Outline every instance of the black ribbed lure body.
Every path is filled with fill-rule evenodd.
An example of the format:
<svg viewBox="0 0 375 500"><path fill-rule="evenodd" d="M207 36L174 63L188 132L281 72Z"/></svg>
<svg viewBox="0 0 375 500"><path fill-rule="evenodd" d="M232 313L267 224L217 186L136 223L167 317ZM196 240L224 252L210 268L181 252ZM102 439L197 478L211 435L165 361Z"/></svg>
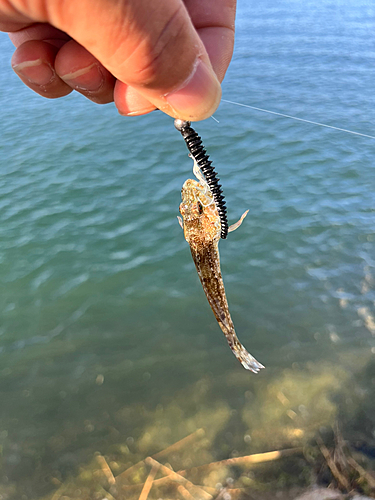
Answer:
<svg viewBox="0 0 375 500"><path fill-rule="evenodd" d="M221 238L226 240L228 232L228 225L226 204L219 181L217 174L202 143L201 137L197 133L191 126L189 121L175 120L175 128L180 131L185 141L190 153L197 163L211 191L220 217L221 229Z"/></svg>

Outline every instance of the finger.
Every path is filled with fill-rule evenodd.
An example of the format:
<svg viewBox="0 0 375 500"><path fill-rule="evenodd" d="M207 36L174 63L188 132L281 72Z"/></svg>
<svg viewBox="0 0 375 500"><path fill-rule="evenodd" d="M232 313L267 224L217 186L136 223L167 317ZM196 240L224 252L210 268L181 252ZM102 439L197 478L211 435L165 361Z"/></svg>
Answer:
<svg viewBox="0 0 375 500"><path fill-rule="evenodd" d="M35 23L28 26L15 32L7 33L10 39L16 48L17 48L21 45L27 41L34 40L42 40L47 42L60 48L64 44L71 39L67 34L55 28L48 24L42 23Z"/></svg>
<svg viewBox="0 0 375 500"><path fill-rule="evenodd" d="M205 46L210 58L212 66L220 82L223 80L231 59L233 51L234 35L233 30L226 30L211 28L198 29L198 33ZM133 116L146 114L157 108L142 96L133 88L117 80L115 87L114 99L117 109L121 115L129 116Z"/></svg>
<svg viewBox="0 0 375 500"><path fill-rule="evenodd" d="M222 28L203 28L198 29L198 33L209 55L211 63L219 81L222 82L224 78L232 57L234 42L234 33Z"/></svg>
<svg viewBox="0 0 375 500"><path fill-rule="evenodd" d="M71 40L67 34L47 24L37 23L9 35L15 46L18 47L27 41L34 40L43 40L61 49L57 54L55 59L54 66L56 73L68 86L84 95L95 102L100 104L104 104L113 101L113 91L115 80L113 76L90 54L85 49L75 42ZM30 54L33 59L35 54ZM46 95L44 91L42 95ZM31 64L33 68L33 62Z"/></svg>
<svg viewBox="0 0 375 500"><path fill-rule="evenodd" d="M113 94L115 82L115 78L100 64L98 60L83 47L73 40L65 43L56 56L55 65L55 70L57 74L68 86L82 94L91 100L99 104L105 104L113 101Z"/></svg>
<svg viewBox="0 0 375 500"><path fill-rule="evenodd" d="M219 80L222 81L229 65L232 56L234 43L234 32L236 5L236 0L206 0L203 2L200 0L185 0L185 4L187 8L192 21L204 45L209 56L213 68ZM139 93L127 85L120 82L116 83L114 98L116 105L120 114L131 116L132 115L145 114L151 110L149 101L142 99Z"/></svg>
<svg viewBox="0 0 375 500"><path fill-rule="evenodd" d="M181 0L120 0L110 3L106 0L66 0L62 2L50 2L47 9L43 9L44 2L38 2L40 20L50 23L75 39L99 60L116 78L132 87L147 100L170 115L184 119L199 120L210 116L220 103L221 91L220 86L210 64L208 55L191 21L188 13Z"/></svg>
<svg viewBox="0 0 375 500"><path fill-rule="evenodd" d="M11 32L16 31L22 29L30 24L30 17L28 14L24 14L19 10L14 7L10 2L5 3L1 1L0 6L0 31L7 32Z"/></svg>
<svg viewBox="0 0 375 500"><path fill-rule="evenodd" d="M20 30L13 33L9 33L9 37L14 45L18 47L27 41L34 40L43 40L60 48L64 45L64 50L60 50L55 60L55 69L60 78L73 88L95 102L106 103L113 100L113 83L115 79L107 72L107 70L82 47L74 42L67 44L71 39L67 34L47 24L35 23ZM116 104L120 114L128 116L142 115L154 110L155 106L148 101L135 90L122 82L117 81L115 94L117 103ZM100 67L100 72L104 77L104 82L97 83L97 89L93 88L94 82L89 82L88 87L86 84L88 77L87 73L85 69L91 66L95 61ZM69 81L69 74L77 72L75 82ZM95 92L100 87L100 92Z"/></svg>
<svg viewBox="0 0 375 500"><path fill-rule="evenodd" d="M185 0L185 4L191 18L192 22L197 30L199 35L203 42L210 58L212 66L221 82L223 79L233 54L236 7L236 0L198 0Z"/></svg>
<svg viewBox="0 0 375 500"><path fill-rule="evenodd" d="M126 116L137 116L146 114L156 109L157 108L134 89L126 84L117 80L115 85L114 94L114 100L119 113Z"/></svg>
<svg viewBox="0 0 375 500"><path fill-rule="evenodd" d="M233 51L236 4L236 0L206 0L203 2L200 0L185 0L185 4L187 8L192 21L204 45L209 56L213 68L219 80L222 81L229 65ZM142 98L136 90L121 82L117 82L115 88L114 99L119 112L121 114L130 116L144 114L154 109L150 102Z"/></svg>
<svg viewBox="0 0 375 500"><path fill-rule="evenodd" d="M72 89L58 77L54 68L54 63L58 48L44 41L35 40L33 41L28 41L19 46L13 55L11 62L13 69L23 82L29 87L37 93L48 98L56 98L64 96L70 93Z"/></svg>

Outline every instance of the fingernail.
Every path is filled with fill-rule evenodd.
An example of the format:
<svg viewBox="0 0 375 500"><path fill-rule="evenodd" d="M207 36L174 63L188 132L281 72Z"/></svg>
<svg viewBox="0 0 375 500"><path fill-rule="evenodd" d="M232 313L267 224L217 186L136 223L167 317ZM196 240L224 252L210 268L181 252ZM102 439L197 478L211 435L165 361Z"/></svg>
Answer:
<svg viewBox="0 0 375 500"><path fill-rule="evenodd" d="M59 75L68 85L75 89L83 91L92 91L90 92L98 91L104 84L104 76L99 67L95 62L89 66L68 74L64 75Z"/></svg>
<svg viewBox="0 0 375 500"><path fill-rule="evenodd" d="M51 82L55 76L55 72L51 66L40 59L33 61L26 61L13 66L13 70L22 78L24 78L32 84L40 86L44 86Z"/></svg>
<svg viewBox="0 0 375 500"><path fill-rule="evenodd" d="M212 115L219 105L221 97L221 86L213 70L209 67L199 58L194 72L183 87L165 96L167 102L173 109L178 117L186 120L193 119L198 116L202 119L206 118Z"/></svg>

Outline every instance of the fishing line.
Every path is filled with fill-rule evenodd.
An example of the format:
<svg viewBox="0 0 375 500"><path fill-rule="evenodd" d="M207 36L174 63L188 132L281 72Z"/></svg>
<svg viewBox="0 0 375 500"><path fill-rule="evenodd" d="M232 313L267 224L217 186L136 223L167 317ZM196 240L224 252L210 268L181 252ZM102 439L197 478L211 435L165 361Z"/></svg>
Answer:
<svg viewBox="0 0 375 500"><path fill-rule="evenodd" d="M277 112L249 105L227 100L225 99L221 99L222 102L228 103L239 106L244 107L263 112L283 117L303 122L328 128L347 133L368 138L375 139L375 136L373 136L346 129L341 128L309 120Z"/></svg>

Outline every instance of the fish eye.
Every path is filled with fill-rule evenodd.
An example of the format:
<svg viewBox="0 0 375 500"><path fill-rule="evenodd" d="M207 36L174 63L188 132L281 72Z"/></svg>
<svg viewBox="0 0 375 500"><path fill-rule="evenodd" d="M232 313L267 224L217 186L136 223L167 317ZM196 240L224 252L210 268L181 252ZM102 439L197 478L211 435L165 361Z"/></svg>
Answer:
<svg viewBox="0 0 375 500"><path fill-rule="evenodd" d="M203 206L201 202L199 200L197 203L197 206L199 214L203 214Z"/></svg>

